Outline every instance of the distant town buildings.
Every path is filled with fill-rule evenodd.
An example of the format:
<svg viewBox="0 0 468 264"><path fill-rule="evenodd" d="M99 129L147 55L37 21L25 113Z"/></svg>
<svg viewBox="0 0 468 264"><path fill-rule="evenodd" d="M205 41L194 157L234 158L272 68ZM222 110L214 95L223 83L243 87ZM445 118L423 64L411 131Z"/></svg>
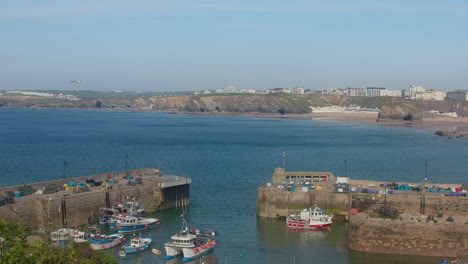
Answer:
<svg viewBox="0 0 468 264"><path fill-rule="evenodd" d="M80 98L74 95L59 93L36 92L31 91L8 91L5 93L10 94L19 94L29 96L46 97L59 99L77 101L77 100L81 100Z"/></svg>
<svg viewBox="0 0 468 264"><path fill-rule="evenodd" d="M370 97L371 96L381 96L381 91L385 90L385 88L381 87L367 87L365 88L366 94L366 96Z"/></svg>
<svg viewBox="0 0 468 264"><path fill-rule="evenodd" d="M349 88L331 88L321 91L314 91L300 87L286 88L273 88L266 90L241 90L236 88L235 86L230 85L223 88L212 90L197 91L195 94L226 93L238 93L261 94L283 93L300 95L307 94L322 94L344 96L352 96L375 97L383 96L386 97L405 98L415 100L437 101L450 100L461 100L468 101L468 90L458 90L451 92L446 92L429 89L427 89L420 85L410 85L409 88L398 90L388 90L383 87Z"/></svg>
<svg viewBox="0 0 468 264"><path fill-rule="evenodd" d="M380 92L380 96L397 97L402 97L403 93L402 94L402 90L381 90Z"/></svg>

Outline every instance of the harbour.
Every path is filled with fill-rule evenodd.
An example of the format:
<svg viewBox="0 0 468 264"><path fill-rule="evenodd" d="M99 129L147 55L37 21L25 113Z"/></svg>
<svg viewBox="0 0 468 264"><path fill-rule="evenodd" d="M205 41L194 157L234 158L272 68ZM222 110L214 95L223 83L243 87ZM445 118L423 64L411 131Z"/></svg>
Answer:
<svg viewBox="0 0 468 264"><path fill-rule="evenodd" d="M190 190L190 205L187 209L187 220L191 226L217 229L220 233L217 246L211 257L217 263L289 263L294 256L296 263L306 262L312 258L318 261L333 261L339 263L439 263L441 258L416 256L412 257L395 255L387 256L351 251L347 248L349 223L335 222L329 232L306 231L295 231L287 229L284 220L256 217L258 188L270 182L274 168L283 166L282 153L286 152L286 171L331 171L336 177L344 176L344 160L348 161L347 173L350 178L376 181L421 182L424 178L424 160L429 160L428 181L455 184L463 183L463 176L466 169L464 150L466 146L465 141L445 140L428 132L405 128L382 128L376 126L290 120L277 120L231 117L215 117L116 112L112 112L8 110L8 118L1 119L8 124L9 130L2 130L1 156L4 161L2 186L14 185L18 186L42 180L57 180L61 185L62 177L62 160L67 160L66 179L86 175L101 175L105 177L118 167L125 171L125 153L129 154L128 163L129 170L140 168L159 168L155 165L160 161L162 173L191 179ZM161 222L161 226L150 230L154 248L162 249L171 236L180 229L181 207L155 212L148 212L148 217L157 217ZM109 251L120 263L182 263L181 259L167 260L150 252L120 258L117 248ZM63 120L73 123L73 135L60 137L64 134ZM22 133L18 131L33 131L32 126L40 126L43 133ZM43 123L36 123L44 114L52 116ZM92 132L84 128L84 124L96 124ZM451 157L442 163L439 157ZM294 132L296 137L283 136ZM28 153L16 157L14 153ZM13 120L24 120L20 125ZM124 137L131 132L132 138ZM386 151L376 151L377 147Z"/></svg>

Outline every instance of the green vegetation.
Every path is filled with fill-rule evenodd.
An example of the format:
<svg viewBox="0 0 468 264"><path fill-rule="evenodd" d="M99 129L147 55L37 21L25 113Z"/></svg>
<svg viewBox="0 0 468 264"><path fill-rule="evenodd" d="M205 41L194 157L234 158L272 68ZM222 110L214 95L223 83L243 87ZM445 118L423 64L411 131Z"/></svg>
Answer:
<svg viewBox="0 0 468 264"><path fill-rule="evenodd" d="M398 209L392 207L387 205L383 205L385 206L381 206L374 209L370 215L372 217L378 217L386 219L390 219L394 220L399 218L400 214Z"/></svg>
<svg viewBox="0 0 468 264"><path fill-rule="evenodd" d="M56 247L52 245L50 240L46 234L43 240L37 240L32 243L28 243L27 237L33 235L32 230L26 225L18 222L7 220L0 220L0 235L4 240L0 245L0 263L9 263L13 264L32 263L59 264L78 263L91 264L95 263L114 264L119 263L111 255L105 252L92 250L87 243L83 243L79 244L75 243L61 247Z"/></svg>
<svg viewBox="0 0 468 264"><path fill-rule="evenodd" d="M339 208L325 208L326 214L331 215L336 215L344 210L341 209Z"/></svg>

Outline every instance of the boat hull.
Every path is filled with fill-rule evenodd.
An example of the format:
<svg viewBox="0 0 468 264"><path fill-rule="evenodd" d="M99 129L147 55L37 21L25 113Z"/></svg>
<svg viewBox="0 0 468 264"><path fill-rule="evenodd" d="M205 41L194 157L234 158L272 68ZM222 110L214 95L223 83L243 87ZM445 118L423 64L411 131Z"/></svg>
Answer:
<svg viewBox="0 0 468 264"><path fill-rule="evenodd" d="M158 219L152 218L148 218L150 219L145 219L141 221L134 223L129 224L127 223L117 223L113 228L117 230L119 234L120 233L130 233L144 230L152 228L159 226L160 223Z"/></svg>
<svg viewBox="0 0 468 264"><path fill-rule="evenodd" d="M182 249L181 247L171 246L166 246L165 244L165 250L166 254L165 258L167 259L171 259L176 257L180 255L182 255Z"/></svg>
<svg viewBox="0 0 468 264"><path fill-rule="evenodd" d="M308 228L312 229L321 228L329 228L332 224L332 222L326 222L312 221L309 223L306 221L301 222L297 221L288 221L287 223L287 227L292 228Z"/></svg>
<svg viewBox="0 0 468 264"><path fill-rule="evenodd" d="M145 245L144 245L140 247L134 247L128 246L127 248L127 246L123 248L123 251L127 254L136 253L141 252L149 248L149 246L151 245L147 244Z"/></svg>
<svg viewBox="0 0 468 264"><path fill-rule="evenodd" d="M198 247L190 248L182 248L183 254L183 261L185 262L201 257L201 256L210 252L214 250L214 247L215 243L210 243Z"/></svg>
<svg viewBox="0 0 468 264"><path fill-rule="evenodd" d="M108 236L107 235L105 239L102 237L94 237L89 239L90 245L94 250L102 250L111 248L121 244L124 239L123 235L119 234L115 234L117 235L112 235Z"/></svg>

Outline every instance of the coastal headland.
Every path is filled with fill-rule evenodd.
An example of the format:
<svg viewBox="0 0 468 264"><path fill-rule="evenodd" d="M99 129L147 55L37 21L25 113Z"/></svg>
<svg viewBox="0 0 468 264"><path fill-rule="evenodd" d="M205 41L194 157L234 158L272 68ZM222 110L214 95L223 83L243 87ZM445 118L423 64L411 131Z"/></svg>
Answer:
<svg viewBox="0 0 468 264"><path fill-rule="evenodd" d="M352 250L371 253L454 257L468 251L468 200L466 196L466 185L455 184L396 183L347 179L344 189L337 189L335 185L338 179L342 180L347 177L337 177L328 172L286 172L281 168L277 168L273 174L271 182L258 188L257 216L282 219L291 214L296 214L302 209L311 207L315 204L335 215L335 221L350 221L348 232L348 247ZM380 216L374 212L383 207L398 211L397 217L392 218Z"/></svg>
<svg viewBox="0 0 468 264"><path fill-rule="evenodd" d="M137 95L122 97L117 94L96 94L77 97L72 100L17 94L10 92L0 92L0 108L64 109L73 109L94 110L162 112L209 115L228 115L270 118L317 120L331 122L345 122L386 125L401 126L438 131L445 131L468 130L468 103L460 101L425 101L379 97L351 97L313 94L305 95L277 94L252 95L248 94L235 94L187 95L159 97ZM443 113L451 113L457 117L452 117Z"/></svg>

